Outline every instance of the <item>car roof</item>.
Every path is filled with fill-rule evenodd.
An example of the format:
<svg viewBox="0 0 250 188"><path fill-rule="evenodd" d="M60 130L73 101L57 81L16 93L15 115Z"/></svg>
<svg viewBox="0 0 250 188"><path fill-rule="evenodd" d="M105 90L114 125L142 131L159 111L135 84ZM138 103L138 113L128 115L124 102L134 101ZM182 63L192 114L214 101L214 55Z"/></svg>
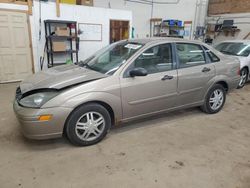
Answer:
<svg viewBox="0 0 250 188"><path fill-rule="evenodd" d="M128 41L130 42L144 44L148 44L162 42L189 42L198 44L202 44L202 42L195 40L188 40L180 38L166 37L150 37L152 38L148 38L134 39L129 39Z"/></svg>
<svg viewBox="0 0 250 188"><path fill-rule="evenodd" d="M227 41L222 41L216 44L225 43L245 43L250 44L250 40L225 40Z"/></svg>

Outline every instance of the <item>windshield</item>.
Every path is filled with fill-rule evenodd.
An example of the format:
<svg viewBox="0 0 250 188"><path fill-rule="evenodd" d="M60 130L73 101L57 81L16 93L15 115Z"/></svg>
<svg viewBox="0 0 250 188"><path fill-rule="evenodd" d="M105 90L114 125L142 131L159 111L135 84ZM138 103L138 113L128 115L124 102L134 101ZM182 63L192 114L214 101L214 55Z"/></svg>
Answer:
<svg viewBox="0 0 250 188"><path fill-rule="evenodd" d="M246 44L241 42L227 42L225 43L221 43L214 47L217 49L217 50L225 54L239 56L243 56L247 57L250 53L250 44Z"/></svg>
<svg viewBox="0 0 250 188"><path fill-rule="evenodd" d="M101 73L111 75L128 59L143 46L142 44L125 41L121 41L116 43L115 43L103 49L102 49L95 54L79 64L81 66L83 66L87 68Z"/></svg>

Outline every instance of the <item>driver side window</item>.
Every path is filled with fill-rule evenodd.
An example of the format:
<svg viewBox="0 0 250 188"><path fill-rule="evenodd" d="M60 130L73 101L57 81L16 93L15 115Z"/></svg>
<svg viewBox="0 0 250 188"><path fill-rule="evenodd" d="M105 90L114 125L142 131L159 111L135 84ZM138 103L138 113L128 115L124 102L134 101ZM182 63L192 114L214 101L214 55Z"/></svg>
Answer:
<svg viewBox="0 0 250 188"><path fill-rule="evenodd" d="M134 67L137 68L143 68L147 70L148 74L150 74L167 71L173 69L172 52L171 48L171 44L161 44L163 45L158 45L148 49L141 54L134 62Z"/></svg>

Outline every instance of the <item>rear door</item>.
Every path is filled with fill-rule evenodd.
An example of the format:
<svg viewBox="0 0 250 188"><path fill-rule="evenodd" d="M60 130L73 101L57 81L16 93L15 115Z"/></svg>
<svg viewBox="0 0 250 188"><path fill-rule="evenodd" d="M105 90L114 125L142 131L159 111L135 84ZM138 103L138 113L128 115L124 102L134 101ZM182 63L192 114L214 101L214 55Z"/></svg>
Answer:
<svg viewBox="0 0 250 188"><path fill-rule="evenodd" d="M178 69L178 91L179 95L178 100L178 106L191 104L198 103L202 101L208 87L208 81L216 75L214 64L209 62L206 57L206 55L203 49L200 45L191 43L176 43L176 50Z"/></svg>
<svg viewBox="0 0 250 188"><path fill-rule="evenodd" d="M157 45L146 50L138 57L135 60L125 72L120 81L121 89L122 102L123 112L123 116L124 120L134 118L143 115L149 114L171 108L176 105L177 87L177 71L173 63L172 48L171 44L160 44L162 45ZM147 76L135 77L130 77L128 74L129 70L140 67L147 70L148 74Z"/></svg>

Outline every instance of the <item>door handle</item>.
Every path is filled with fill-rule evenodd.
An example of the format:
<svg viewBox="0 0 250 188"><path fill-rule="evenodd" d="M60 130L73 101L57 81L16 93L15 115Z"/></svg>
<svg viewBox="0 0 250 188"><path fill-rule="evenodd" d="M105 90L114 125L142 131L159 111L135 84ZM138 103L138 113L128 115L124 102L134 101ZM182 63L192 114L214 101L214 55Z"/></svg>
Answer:
<svg viewBox="0 0 250 188"><path fill-rule="evenodd" d="M204 67L202 70L202 72L209 72L211 69L207 67Z"/></svg>
<svg viewBox="0 0 250 188"><path fill-rule="evenodd" d="M174 78L174 76L165 75L161 80L164 80L162 81L166 80L170 80Z"/></svg>

